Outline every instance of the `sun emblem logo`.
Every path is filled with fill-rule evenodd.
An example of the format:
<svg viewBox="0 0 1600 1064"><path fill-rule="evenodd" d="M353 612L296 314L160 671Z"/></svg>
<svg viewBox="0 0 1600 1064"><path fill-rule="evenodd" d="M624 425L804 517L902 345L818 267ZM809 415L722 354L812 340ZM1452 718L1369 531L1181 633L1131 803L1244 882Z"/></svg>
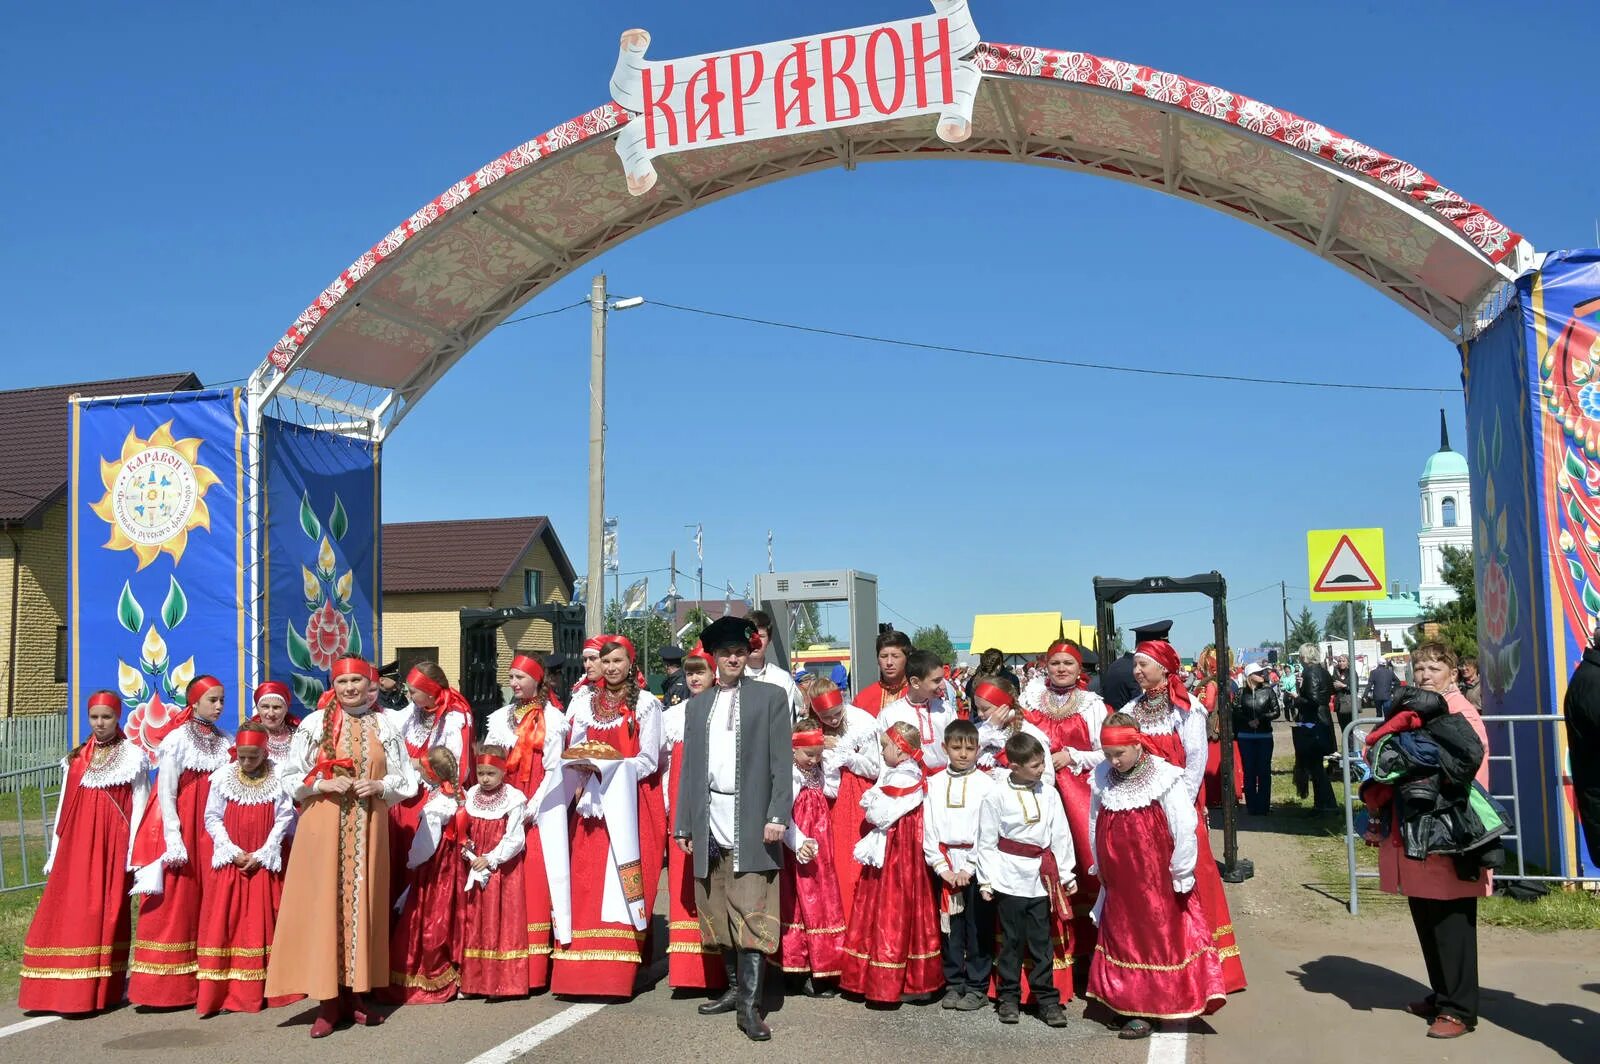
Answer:
<svg viewBox="0 0 1600 1064"><path fill-rule="evenodd" d="M131 428L116 461L101 460L101 477L107 493L90 508L111 527L106 549L134 551L141 571L165 550L177 565L186 549L190 529L209 528L209 512L203 497L208 488L221 482L212 471L196 462L201 438L174 439L169 421L157 427L146 441Z"/></svg>

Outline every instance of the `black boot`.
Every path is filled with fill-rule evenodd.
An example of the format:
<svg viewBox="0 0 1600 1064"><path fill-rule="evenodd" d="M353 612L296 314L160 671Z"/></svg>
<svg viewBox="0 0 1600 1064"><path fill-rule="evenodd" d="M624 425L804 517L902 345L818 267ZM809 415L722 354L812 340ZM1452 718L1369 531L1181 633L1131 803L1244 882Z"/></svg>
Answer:
<svg viewBox="0 0 1600 1064"><path fill-rule="evenodd" d="M697 1012L702 1015L714 1015L733 1011L736 1006L738 989L738 977L736 955L733 950L724 950L721 954L727 978L727 988L719 998L700 1004L697 1008Z"/></svg>
<svg viewBox="0 0 1600 1064"><path fill-rule="evenodd" d="M736 1020L739 1027L752 1041L763 1042L771 1039L771 1030L761 1017L763 979L766 959L764 954L757 950L740 950L738 958L738 988Z"/></svg>

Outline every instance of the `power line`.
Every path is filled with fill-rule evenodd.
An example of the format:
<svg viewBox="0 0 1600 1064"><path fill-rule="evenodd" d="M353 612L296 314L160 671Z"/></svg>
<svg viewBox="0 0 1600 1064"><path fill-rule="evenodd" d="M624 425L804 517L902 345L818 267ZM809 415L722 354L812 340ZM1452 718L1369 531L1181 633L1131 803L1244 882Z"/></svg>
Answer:
<svg viewBox="0 0 1600 1064"><path fill-rule="evenodd" d="M1274 378L1126 366L1056 358L924 342L847 331L762 318L652 300L647 305L708 317L742 322L767 327L900 347L1032 364L1129 374L1226 382L1346 390L1440 394L1459 394L1459 389L1418 386L1387 385Z"/></svg>
<svg viewBox="0 0 1600 1064"><path fill-rule="evenodd" d="M584 299L573 303L549 310L528 314L501 322L498 328L531 320L563 313L581 306L588 305L589 299Z"/></svg>
<svg viewBox="0 0 1600 1064"><path fill-rule="evenodd" d="M1161 617L1153 617L1143 621L1131 623L1126 626L1130 628L1138 627L1151 621L1180 617L1211 609L1213 605L1209 603L1195 608L1165 615ZM1225 601L1229 604L1260 594L1268 590L1280 588L1279 582L1275 581L1263 587L1250 592L1228 597Z"/></svg>

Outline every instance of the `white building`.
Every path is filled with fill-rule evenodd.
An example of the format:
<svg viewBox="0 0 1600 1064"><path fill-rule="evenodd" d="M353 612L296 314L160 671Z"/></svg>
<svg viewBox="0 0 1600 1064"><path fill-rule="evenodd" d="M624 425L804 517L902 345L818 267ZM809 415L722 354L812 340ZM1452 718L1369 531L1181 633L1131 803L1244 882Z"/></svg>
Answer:
<svg viewBox="0 0 1600 1064"><path fill-rule="evenodd" d="M1421 566L1420 603L1425 608L1454 600L1457 593L1442 581L1443 548L1447 546L1471 551L1472 543L1469 467L1465 456L1450 449L1443 411L1441 411L1441 449L1429 458L1419 479L1421 510L1421 526L1418 536Z"/></svg>

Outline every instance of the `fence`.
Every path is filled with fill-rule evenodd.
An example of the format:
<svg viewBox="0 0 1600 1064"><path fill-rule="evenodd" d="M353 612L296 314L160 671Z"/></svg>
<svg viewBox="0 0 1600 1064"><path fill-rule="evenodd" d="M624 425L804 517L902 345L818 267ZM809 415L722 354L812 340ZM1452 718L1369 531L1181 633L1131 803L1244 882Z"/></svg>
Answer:
<svg viewBox="0 0 1600 1064"><path fill-rule="evenodd" d="M1517 765L1518 729L1515 725L1532 724L1555 728L1564 725L1563 715L1537 715L1486 715L1481 718L1486 730L1504 725L1504 741L1496 741L1499 736L1490 731L1488 745L1490 752L1486 759L1491 767L1491 785L1509 779L1509 793L1491 792L1508 810L1511 830L1500 837L1515 860L1515 871L1495 872L1495 880L1521 880L1560 883L1589 882L1585 877L1529 874L1522 838L1522 804L1520 800L1520 775ZM1353 788L1352 759L1344 753L1341 757L1345 791L1346 844L1349 882L1348 912L1353 915L1359 912L1357 880L1377 878L1379 873L1357 870L1357 848L1361 844L1355 829L1355 807L1358 800ZM1343 729L1341 752L1347 752L1356 729L1382 724L1381 717L1363 717L1353 721ZM1492 771L1495 765L1504 765L1508 769L1503 774Z"/></svg>
<svg viewBox="0 0 1600 1064"><path fill-rule="evenodd" d="M56 763L64 757L68 749L68 716L64 712L33 715L13 715L0 720L0 774L8 774L18 770Z"/></svg>
<svg viewBox="0 0 1600 1064"><path fill-rule="evenodd" d="M54 826L54 817L63 781L59 764L50 763L0 774L0 893L42 886L44 882L44 867Z"/></svg>

